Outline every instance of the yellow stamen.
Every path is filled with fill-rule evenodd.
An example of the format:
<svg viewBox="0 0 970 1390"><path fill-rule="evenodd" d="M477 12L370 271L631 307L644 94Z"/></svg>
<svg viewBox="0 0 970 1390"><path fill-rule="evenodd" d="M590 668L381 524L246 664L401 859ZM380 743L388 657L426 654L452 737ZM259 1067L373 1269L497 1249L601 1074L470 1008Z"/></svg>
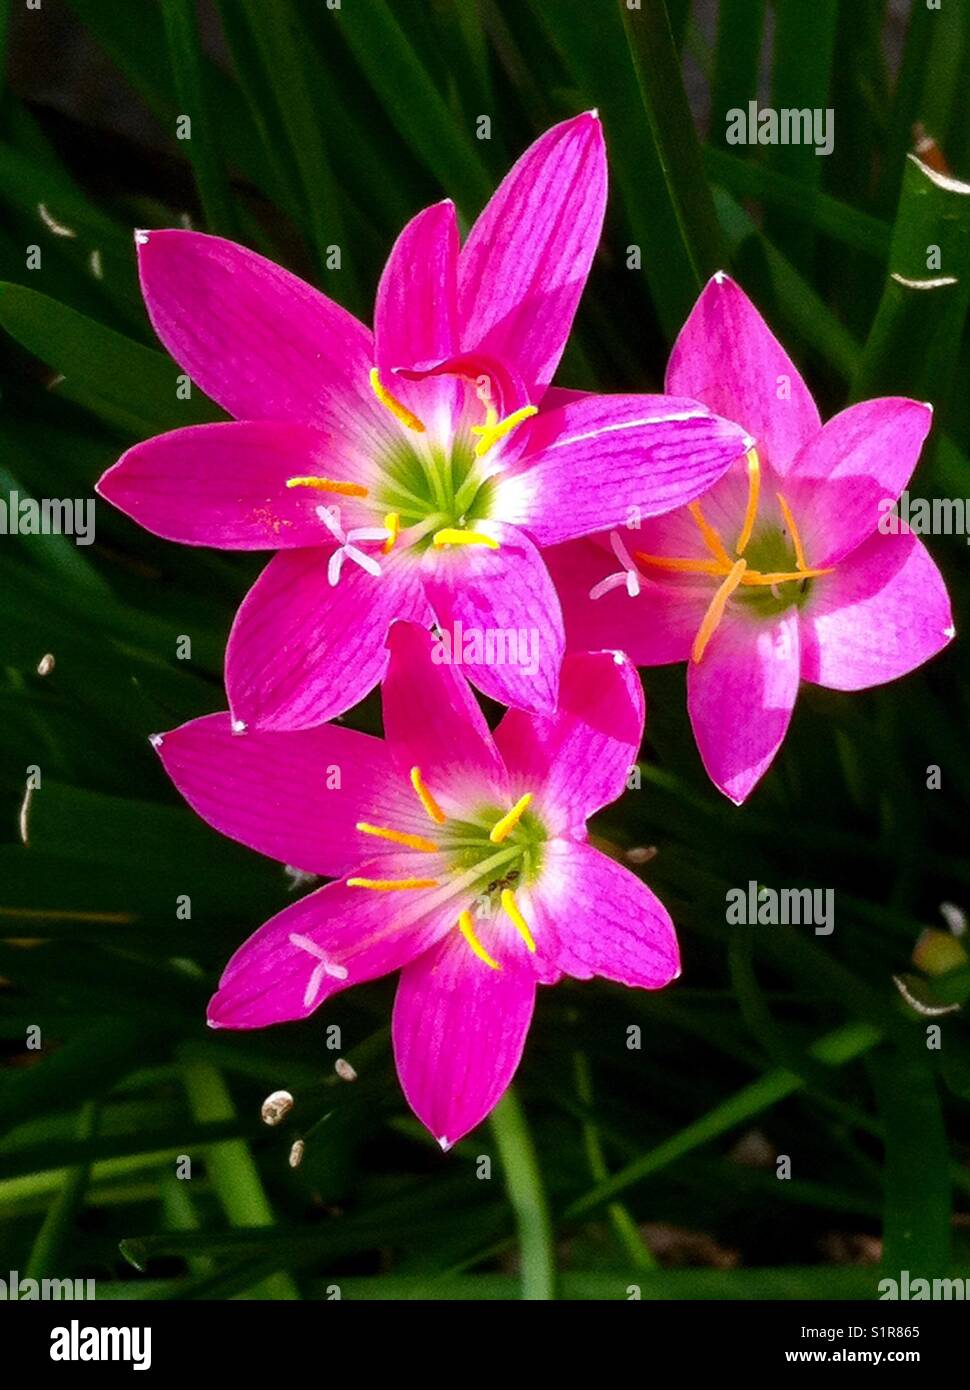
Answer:
<svg viewBox="0 0 970 1390"><path fill-rule="evenodd" d="M499 549L499 543L495 538L484 533L464 529L446 528L433 533L433 544L437 549L447 545L483 545L491 549Z"/></svg>
<svg viewBox="0 0 970 1390"><path fill-rule="evenodd" d="M380 380L379 372L377 367L372 367L369 376L370 384L378 400L407 428L417 432L425 432L426 428L423 422L385 388Z"/></svg>
<svg viewBox="0 0 970 1390"><path fill-rule="evenodd" d="M788 503L781 493L776 493L786 523L790 531L796 555L796 566L799 571L807 571L807 565L801 539L795 521Z"/></svg>
<svg viewBox="0 0 970 1390"><path fill-rule="evenodd" d="M464 938L475 955L492 969L497 970L501 969L501 965L488 954L475 935L471 913L466 909L460 915L458 925Z"/></svg>
<svg viewBox="0 0 970 1390"><path fill-rule="evenodd" d="M533 953L536 951L536 945L529 928L517 905L513 892L509 889L504 889L501 893L501 905L521 935L529 951Z"/></svg>
<svg viewBox="0 0 970 1390"><path fill-rule="evenodd" d="M352 497L363 498L368 497L368 488L355 483L340 481L318 476L296 476L286 480L286 488L305 487Z"/></svg>
<svg viewBox="0 0 970 1390"><path fill-rule="evenodd" d="M346 880L348 886L365 888L380 891L394 891L410 889L436 888L440 886L439 881L434 879L420 878L394 879L375 879L360 877L351 877Z"/></svg>
<svg viewBox="0 0 970 1390"><path fill-rule="evenodd" d="M393 512L388 514L384 518L384 525L389 533L387 538L382 547L382 553L388 554L392 549L397 539L400 528L400 517L398 513Z"/></svg>
<svg viewBox="0 0 970 1390"><path fill-rule="evenodd" d="M447 818L435 799L424 783L419 767L415 766L410 771L410 778L412 786L429 817L438 824L444 824Z"/></svg>
<svg viewBox="0 0 970 1390"><path fill-rule="evenodd" d="M821 569L809 569L791 572L769 572L749 571L743 577L741 583L746 586L768 586L781 583L796 581L802 581L832 572L832 567Z"/></svg>
<svg viewBox="0 0 970 1390"><path fill-rule="evenodd" d="M748 499L742 528L736 547L737 556L742 555L750 539L757 517L760 493L760 462L756 449L751 448L747 455L748 477Z"/></svg>
<svg viewBox="0 0 970 1390"><path fill-rule="evenodd" d="M484 455L498 440L506 435L526 419L536 414L539 407L533 405L526 405L500 420L489 418L494 416L494 409L489 407L485 424L471 426L471 433L480 436L474 451L477 457Z"/></svg>
<svg viewBox="0 0 970 1390"><path fill-rule="evenodd" d="M437 843L419 835L385 828L362 822L358 822L355 828L363 833L375 836L419 851L431 853L438 852L440 847Z"/></svg>
<svg viewBox="0 0 970 1390"><path fill-rule="evenodd" d="M515 804L491 829L489 838L492 843L499 844L507 837L519 822L533 799L533 793L526 793Z"/></svg>
<svg viewBox="0 0 970 1390"><path fill-rule="evenodd" d="M718 532L704 517L699 501L689 503L688 510L700 530L706 546L717 561L726 568L730 568L731 562Z"/></svg>
<svg viewBox="0 0 970 1390"><path fill-rule="evenodd" d="M644 552L636 551L635 558L645 564L677 572L699 573L709 575L719 575L725 572L724 567L712 561L707 560L650 555Z"/></svg>
<svg viewBox="0 0 970 1390"><path fill-rule="evenodd" d="M732 567L729 573L714 595L695 638L691 654L692 660L696 663L701 660L707 645L721 621L728 599L741 582L747 566L743 559L739 559Z"/></svg>

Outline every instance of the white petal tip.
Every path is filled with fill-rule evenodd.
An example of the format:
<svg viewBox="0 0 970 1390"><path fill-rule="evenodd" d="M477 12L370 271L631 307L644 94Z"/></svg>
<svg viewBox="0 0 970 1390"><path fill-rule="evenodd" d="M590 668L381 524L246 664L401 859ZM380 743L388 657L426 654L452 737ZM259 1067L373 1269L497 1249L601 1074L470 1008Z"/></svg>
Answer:
<svg viewBox="0 0 970 1390"><path fill-rule="evenodd" d="M145 245L148 243L150 234L148 230L137 228L134 231L134 240L136 245Z"/></svg>
<svg viewBox="0 0 970 1390"><path fill-rule="evenodd" d="M714 274L712 278L717 285L722 285L727 278L726 272L722 270L718 270Z"/></svg>
<svg viewBox="0 0 970 1390"><path fill-rule="evenodd" d="M746 451L755 448L757 442L755 438L746 434L742 442L743 446Z"/></svg>
<svg viewBox="0 0 970 1390"><path fill-rule="evenodd" d="M438 1143L443 1152L448 1152L452 1146L453 1142L446 1137L442 1136L437 1139L437 1143Z"/></svg>
<svg viewBox="0 0 970 1390"><path fill-rule="evenodd" d="M586 114L593 119L599 121L600 119L599 111L597 107L589 109L585 114Z"/></svg>
<svg viewBox="0 0 970 1390"><path fill-rule="evenodd" d="M934 408L933 403L925 400L922 404L931 414L934 412Z"/></svg>
<svg viewBox="0 0 970 1390"><path fill-rule="evenodd" d="M163 743L163 735L156 733L149 736L149 742L152 747L156 749L160 748Z"/></svg>
<svg viewBox="0 0 970 1390"><path fill-rule="evenodd" d="M956 635L956 631L955 626L952 625L944 629L944 637L948 640L952 640Z"/></svg>
<svg viewBox="0 0 970 1390"><path fill-rule="evenodd" d="M620 666L624 665L627 659L625 653L621 651L613 651L612 655L614 664Z"/></svg>
<svg viewBox="0 0 970 1390"><path fill-rule="evenodd" d="M248 727L245 721L238 719L233 719L231 725L231 732L236 735L245 733Z"/></svg>

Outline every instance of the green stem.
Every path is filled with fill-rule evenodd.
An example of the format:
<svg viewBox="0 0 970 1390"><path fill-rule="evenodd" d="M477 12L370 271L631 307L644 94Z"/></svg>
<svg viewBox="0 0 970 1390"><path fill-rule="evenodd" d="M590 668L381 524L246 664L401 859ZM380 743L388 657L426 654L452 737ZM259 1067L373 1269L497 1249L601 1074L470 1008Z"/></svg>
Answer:
<svg viewBox="0 0 970 1390"><path fill-rule="evenodd" d="M210 1180L231 1225L241 1227L271 1227L275 1222L274 1214L265 1193L259 1173L247 1143L239 1139L220 1141L206 1146L205 1161ZM234 1103L221 1075L214 1067L200 1062L188 1062L184 1068L185 1085L194 1118L200 1122L232 1120L236 1113ZM248 1291L252 1298L287 1299L299 1298L297 1287L289 1274L281 1271L270 1276Z"/></svg>
<svg viewBox="0 0 970 1390"><path fill-rule="evenodd" d="M551 1221L543 1183L536 1154L523 1110L513 1089L509 1088L491 1116L491 1126L505 1174L507 1190L516 1218L522 1265L521 1296L523 1300L546 1301L555 1299L556 1274Z"/></svg>
<svg viewBox="0 0 970 1390"><path fill-rule="evenodd" d="M618 1241L636 1269L649 1270L657 1268L657 1262L641 1237L635 1221L626 1207L620 1201L612 1201L607 1208L607 1214ZM591 1175L596 1183L606 1182L610 1175L603 1152L598 1129L591 1119L584 1119L582 1124L584 1145ZM590 1109L593 1101L591 1068L586 1054L578 1050L574 1055L574 1068L578 1095L584 1109Z"/></svg>
<svg viewBox="0 0 970 1390"><path fill-rule="evenodd" d="M25 1277L39 1280L48 1277L56 1277L58 1272L56 1268L64 1244L78 1211L83 1204L90 1178L91 1164L81 1163L67 1170L63 1185L51 1204L35 1239L26 1263ZM82 1106L78 1120L77 1137L82 1140L90 1139L95 1133L98 1111L94 1102L88 1101Z"/></svg>

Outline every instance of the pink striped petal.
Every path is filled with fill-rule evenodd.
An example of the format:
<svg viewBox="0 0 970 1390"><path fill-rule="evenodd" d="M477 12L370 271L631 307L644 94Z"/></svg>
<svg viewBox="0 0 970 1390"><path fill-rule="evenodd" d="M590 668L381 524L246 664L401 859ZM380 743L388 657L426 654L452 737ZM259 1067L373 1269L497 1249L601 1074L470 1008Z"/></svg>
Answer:
<svg viewBox="0 0 970 1390"><path fill-rule="evenodd" d="M448 359L457 350L457 277L459 238L454 206L449 199L424 210L408 223L393 246L378 287L375 306L375 338L377 362L383 383L428 425L441 409L450 423L458 407L459 393L453 381L413 382L394 379L395 369Z"/></svg>
<svg viewBox="0 0 970 1390"><path fill-rule="evenodd" d="M687 661L695 638L713 594L712 586L661 584L647 579L641 569L636 581L639 592L631 598L625 578L593 600L591 593L612 575L618 578L624 571L609 545L600 537L590 537L549 548L543 554L559 594L563 610L568 651L583 651L599 646L624 651L637 666L655 666ZM618 533L630 556L639 545L637 532L622 530Z"/></svg>
<svg viewBox="0 0 970 1390"><path fill-rule="evenodd" d="M541 881L526 893L519 895L520 904L531 923L539 964L547 962L576 979L588 979L595 975L631 986L652 989L663 987L680 974L678 943L670 916L651 890L633 873L587 844L556 839L545 847Z"/></svg>
<svg viewBox="0 0 970 1390"><path fill-rule="evenodd" d="M799 684L799 632L797 612L791 610L772 620L753 620L747 615L728 611L709 643L700 661L688 663L688 710L700 755L709 776L718 788L736 804L742 804L770 765L787 732Z"/></svg>
<svg viewBox="0 0 970 1390"><path fill-rule="evenodd" d="M169 777L192 808L217 831L265 855L307 872L336 876L349 871L366 856L373 857L382 849L380 842L355 830L358 821L421 834L427 830L407 783L400 778L385 742L377 738L335 725L273 735L254 730L239 735L232 732L230 715L223 713L196 719L152 740ZM400 847L386 843L386 853L400 855Z"/></svg>
<svg viewBox="0 0 970 1390"><path fill-rule="evenodd" d="M906 398L881 398L854 404L831 419L795 458L784 481L785 496L795 518L809 564L815 568L836 563L874 533L889 504L895 501L910 479L932 422L932 407Z"/></svg>
<svg viewBox="0 0 970 1390"><path fill-rule="evenodd" d="M459 267L459 310L463 348L485 351L515 364L535 399L534 388L549 383L562 354L600 235L606 198L606 156L600 123L595 113L587 113L551 128L526 151L503 181L476 222L461 253Z"/></svg>
<svg viewBox="0 0 970 1390"><path fill-rule="evenodd" d="M590 815L621 795L638 754L644 726L644 696L637 672L623 655L613 652L588 652L571 655L563 662L558 709L552 716L531 715L517 709L507 712L496 730L496 741L509 771L513 800L529 791L535 795L534 809L551 835L583 826Z"/></svg>
<svg viewBox="0 0 970 1390"><path fill-rule="evenodd" d="M456 929L441 942L404 968L396 997L392 1022L392 1037L399 1079L409 1106L445 1150L451 1147L489 1114L507 1089L518 1066L532 1016L537 977L524 951L506 953L497 971L476 957Z"/></svg>
<svg viewBox="0 0 970 1390"><path fill-rule="evenodd" d="M540 554L524 532L491 520L474 526L499 540L498 550L483 545L446 547L427 551L423 562L426 590L440 627L446 635L450 655L476 687L496 701L545 714L555 709L564 644L561 612L555 590Z"/></svg>
<svg viewBox="0 0 970 1390"><path fill-rule="evenodd" d="M236 418L288 420L321 426L343 434L372 434L377 440L386 436L385 414L374 400L367 377L374 360L371 333L343 308L289 272L244 247L218 237L179 229L136 233L142 291L153 327L167 350L200 388Z"/></svg>
<svg viewBox="0 0 970 1390"><path fill-rule="evenodd" d="M330 538L316 511L324 497L318 490L285 486L289 478L314 474L367 487L368 471L349 450L341 458L327 434L305 426L264 421L207 424L176 430L147 440L128 450L97 484L99 494L152 533L182 543L233 549L275 549L325 544ZM340 502L348 525L353 525L354 501L334 494L325 500Z"/></svg>
<svg viewBox="0 0 970 1390"><path fill-rule="evenodd" d="M906 675L943 649L955 634L949 598L940 572L922 542L913 534L885 535L877 533L839 564L833 573L815 581L801 616L802 678L838 690L860 690Z"/></svg>
<svg viewBox="0 0 970 1390"><path fill-rule="evenodd" d="M515 472L500 478L495 515L505 521L526 527L541 547L668 512L697 498L722 477L750 442L742 428L716 416L695 401L662 396L590 396L539 415L531 422L528 451Z"/></svg>
<svg viewBox="0 0 970 1390"><path fill-rule="evenodd" d="M383 718L386 739L405 782L412 767L418 767L429 790L445 811L457 814L467 811L469 792L473 787L488 800L507 801L507 777L488 725L460 669L442 658L443 648L427 629L411 622L394 623L387 640L391 656L382 688Z"/></svg>
<svg viewBox="0 0 970 1390"><path fill-rule="evenodd" d="M207 1011L210 1026L237 1029L255 1028L308 1017L321 1003L343 989L393 972L427 950L454 924L454 907L430 903L428 890L375 891L338 881L316 891L278 913L249 938L229 961ZM388 874L388 861L382 860L362 867L360 876L381 877ZM414 872L413 861L426 856L403 856L397 866L403 876Z"/></svg>
<svg viewBox="0 0 970 1390"><path fill-rule="evenodd" d="M416 565L405 551L378 556L382 574L375 578L347 557L335 587L328 582L328 551L320 548L280 552L270 561L240 606L230 634L226 656L226 686L233 717L247 726L278 730L307 728L339 716L363 698L381 680L387 663L386 633L391 622L401 617L425 622L430 616Z"/></svg>
<svg viewBox="0 0 970 1390"><path fill-rule="evenodd" d="M717 413L742 425L756 440L759 451L778 473L785 473L796 453L820 429L820 418L813 399L798 370L749 299L735 282L720 271L705 287L675 343L668 366L665 385L668 392L701 400Z"/></svg>

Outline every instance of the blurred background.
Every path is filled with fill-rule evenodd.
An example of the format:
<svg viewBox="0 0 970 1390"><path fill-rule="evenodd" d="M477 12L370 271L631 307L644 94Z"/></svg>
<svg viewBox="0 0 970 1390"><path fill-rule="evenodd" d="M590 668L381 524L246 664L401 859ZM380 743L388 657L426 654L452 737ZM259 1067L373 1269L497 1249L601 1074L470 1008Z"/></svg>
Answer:
<svg viewBox="0 0 970 1390"><path fill-rule="evenodd" d="M805 686L783 752L747 806L736 810L706 782L685 717L682 668L644 672L649 712L640 786L593 824L602 846L644 874L681 929L684 976L658 996L593 982L543 990L516 1088L521 1111L517 1152L501 1156L486 1125L444 1157L405 1106L394 1073L387 1028L393 980L342 994L308 1022L250 1035L209 1033L203 1009L223 963L247 934L308 886L211 831L180 803L147 743L147 734L224 706L220 665L232 614L264 560L164 544L98 502L96 540L0 534L0 1277L95 1277L101 1298L230 1298L517 1298L554 1259L563 1298L769 1298L874 1297L881 1276L970 1274L970 1031L960 1007L970 994L963 910L970 904L967 650L960 640L923 671L884 689L846 697ZM925 498L970 498L969 286L970 6L891 0L420 0L0 0L5 46L0 134L0 495L90 499L95 479L135 439L220 415L200 394L176 399L176 369L155 343L136 288L132 227L189 226L233 237L292 268L367 320L381 265L401 225L422 206L450 194L466 228L511 162L550 123L599 106L612 172L607 227L558 384L602 390L658 390L669 345L708 275L729 268L789 346L828 415L859 396L899 392L935 403L935 428L910 491ZM836 931L725 925L725 892L746 883L835 889ZM833 109L835 148L728 145L727 112L754 99L776 108ZM966 535L926 538L950 585L959 636L970 613ZM297 1104L277 1129L260 1122L262 1098L282 1086ZM380 716L371 699L348 722L373 730ZM337 244L342 268L326 270L326 247Z"/></svg>

